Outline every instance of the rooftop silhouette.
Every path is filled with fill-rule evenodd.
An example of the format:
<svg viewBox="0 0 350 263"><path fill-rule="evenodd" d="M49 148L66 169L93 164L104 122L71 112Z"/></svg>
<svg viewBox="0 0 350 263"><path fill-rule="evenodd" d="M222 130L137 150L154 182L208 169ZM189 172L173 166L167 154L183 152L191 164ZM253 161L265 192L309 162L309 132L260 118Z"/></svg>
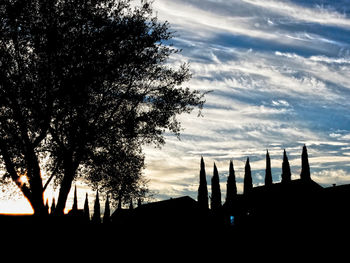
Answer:
<svg viewBox="0 0 350 263"><path fill-rule="evenodd" d="M76 188L74 192L74 202L70 211L67 215L56 215L52 209L50 216L8 216L0 215L0 225L29 226L32 231L40 231L47 228L60 230L61 235L67 231L71 231L85 237L89 236L100 237L118 236L120 241L131 236L153 238L158 237L181 240L186 236L194 238L198 244L204 244L208 238L213 239L219 238L237 247L242 247L249 242L265 242L273 238L279 241L278 245L285 249L295 239L300 240L300 244L310 242L323 242L322 244L332 244L350 234L349 224L350 220L349 198L350 194L350 185L343 185L328 187L322 187L308 176L309 166L306 153L306 146L304 146L302 156L303 172L299 179L291 180L289 168L285 150L283 155L282 180L277 182L270 182L269 165L268 157L266 162L267 168L265 185L254 186L248 158L245 167L244 193L237 193L237 189L233 161L229 162L229 172L225 202L221 206L221 194L220 189L215 189L219 181L218 169L214 163L212 186L212 198L210 207L206 186L204 157L201 158L200 165L198 196L198 200L184 196L142 204L139 199L135 208L132 199L128 208L123 208L120 201L114 212L110 215L108 195L106 199L103 220L101 219L99 192L96 191L93 214L90 219L88 200L86 195L83 210L78 209Z"/></svg>

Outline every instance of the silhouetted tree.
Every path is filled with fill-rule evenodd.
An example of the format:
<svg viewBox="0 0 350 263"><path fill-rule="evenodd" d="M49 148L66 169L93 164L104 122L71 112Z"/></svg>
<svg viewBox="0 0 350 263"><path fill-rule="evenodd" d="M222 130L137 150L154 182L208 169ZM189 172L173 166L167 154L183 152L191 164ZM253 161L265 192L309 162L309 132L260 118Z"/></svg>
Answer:
<svg viewBox="0 0 350 263"><path fill-rule="evenodd" d="M265 186L273 185L272 184L273 182L272 177L271 166L271 162L270 158L269 153L267 150L266 157L266 161L265 178Z"/></svg>
<svg viewBox="0 0 350 263"><path fill-rule="evenodd" d="M55 202L55 198L53 197L51 206L50 210L50 214L53 214L55 210L56 205Z"/></svg>
<svg viewBox="0 0 350 263"><path fill-rule="evenodd" d="M199 208L203 210L207 210L208 208L208 197L207 182L206 178L205 165L203 157L201 157L200 168L200 178L198 192L198 204Z"/></svg>
<svg viewBox="0 0 350 263"><path fill-rule="evenodd" d="M77 212L78 208L77 193L77 189L75 185L74 191L74 195L72 208L72 212Z"/></svg>
<svg viewBox="0 0 350 263"><path fill-rule="evenodd" d="M120 196L119 195L118 202L117 210L121 210L122 208L122 200Z"/></svg>
<svg viewBox="0 0 350 263"><path fill-rule="evenodd" d="M148 190L147 185L148 181L143 176L141 172L144 167L144 157L141 148L131 142L127 142L116 147L115 143L105 147L109 150L105 152L100 152L93 157L93 161L89 164L87 173L84 176L88 181L92 188L98 188L101 193L101 189L111 197L110 200L115 206L120 197L121 203L128 204L130 198L136 199L143 198L146 196Z"/></svg>
<svg viewBox="0 0 350 263"><path fill-rule="evenodd" d="M251 173L251 169L249 161L249 157L248 156L245 167L244 181L244 185L243 194L249 194L253 188L252 177Z"/></svg>
<svg viewBox="0 0 350 263"><path fill-rule="evenodd" d="M83 215L86 222L89 222L90 220L90 214L89 207L88 198L88 194L86 193L85 201L84 204Z"/></svg>
<svg viewBox="0 0 350 263"><path fill-rule="evenodd" d="M92 223L98 224L101 223L100 205L99 200L99 194L97 189L96 196L96 197L94 205L94 212L92 218Z"/></svg>
<svg viewBox="0 0 350 263"><path fill-rule="evenodd" d="M49 213L49 206L48 199L46 199L45 209L47 210L47 213Z"/></svg>
<svg viewBox="0 0 350 263"><path fill-rule="evenodd" d="M25 1L3 0L0 10L0 142L1 160L7 169L6 177L16 184L30 203L37 214L46 213L43 194L49 182L54 178L54 182L60 186L60 190L55 213L63 213L72 182L78 176L95 172L90 166L106 167L117 160L121 171L106 177L107 172L101 173L101 183L127 171L138 175L126 179L139 180L143 165L134 169L129 161L118 161L116 157L106 158L104 163L101 155L110 156L111 149L118 149L127 156L132 156L143 161L141 146L146 143L164 144L163 132L167 130L179 135L181 125L176 116L182 113L189 113L196 107L201 108L204 102L202 93L181 87L182 83L190 78L189 68L186 64L170 67L166 62L171 55L179 51L168 44L173 36L169 29L169 24L159 22L153 13L149 1L142 1L140 6L132 7L129 0L74 1L68 0L29 0ZM47 164L50 175L44 186L40 169L43 152L49 157ZM138 196L142 191L137 187Z"/></svg>
<svg viewBox="0 0 350 263"><path fill-rule="evenodd" d="M110 223L110 212L109 199L108 194L106 199L105 206L105 207L103 219L103 223Z"/></svg>
<svg viewBox="0 0 350 263"><path fill-rule="evenodd" d="M303 148L301 157L302 167L301 171L300 178L304 180L310 180L311 178L310 173L310 169L309 165L308 156L306 145L304 145Z"/></svg>
<svg viewBox="0 0 350 263"><path fill-rule="evenodd" d="M131 210L133 210L133 201L134 200L130 199L129 208Z"/></svg>
<svg viewBox="0 0 350 263"><path fill-rule="evenodd" d="M283 183L287 183L291 181L291 171L290 166L286 152L286 150L284 150L282 166L282 173L281 178L282 178L281 182Z"/></svg>
<svg viewBox="0 0 350 263"><path fill-rule="evenodd" d="M232 160L230 161L229 170L229 175L227 181L226 201L226 204L231 207L237 195L237 190L235 174L234 168Z"/></svg>
<svg viewBox="0 0 350 263"><path fill-rule="evenodd" d="M214 162L213 175L213 176L211 180L211 187L212 191L211 200L211 209L213 210L217 210L221 208L221 193L219 177L218 171L215 163Z"/></svg>
<svg viewBox="0 0 350 263"><path fill-rule="evenodd" d="M51 15L57 1L38 1L31 0L25 1L5 0L1 2L0 15L0 139L0 161L4 163L6 168L6 178L12 180L19 188L32 206L35 214L46 214L47 211L44 206L43 195L45 189L41 176L39 150L47 137L49 127L52 119L53 107L56 95L59 88L57 85L58 79L55 75L57 71L57 60L53 57L57 56L56 48L58 40L55 35L57 21Z"/></svg>

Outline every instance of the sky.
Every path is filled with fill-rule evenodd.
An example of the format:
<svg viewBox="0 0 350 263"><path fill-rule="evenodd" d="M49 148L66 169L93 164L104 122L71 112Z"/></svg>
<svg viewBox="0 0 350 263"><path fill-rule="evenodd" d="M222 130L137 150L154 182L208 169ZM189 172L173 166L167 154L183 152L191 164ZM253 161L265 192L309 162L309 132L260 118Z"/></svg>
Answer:
<svg viewBox="0 0 350 263"><path fill-rule="evenodd" d="M153 6L160 21L168 21L175 34L172 44L183 51L169 60L169 64L176 66L184 62L189 63L193 78L183 86L205 92L211 91L206 97L206 104L198 118L198 110L179 116L183 128L180 139L169 133L165 134L166 144L160 149L149 146L144 147L146 162L145 176L149 179L149 187L156 200L187 195L196 199L199 182L200 157L205 160L209 195L211 191L210 180L212 176L214 161L218 167L223 202L225 200L229 161L232 160L235 168L238 192L242 193L245 160L249 157L254 185L261 185L264 181L266 150L270 153L274 183L280 181L283 149L287 151L294 179L300 178L302 145L307 145L312 179L323 186L350 183L350 0L286 0L155 0ZM86 189L78 186L79 206L83 206ZM90 208L95 196L89 193ZM72 193L66 207L71 206ZM0 212L5 210L0 204Z"/></svg>
<svg viewBox="0 0 350 263"><path fill-rule="evenodd" d="M302 145L307 144L312 179L325 187L337 184L350 183L350 1L312 0L305 1L257 0L155 0L154 7L160 20L169 22L172 30L176 32L173 41L175 47L183 50L169 62L177 65L182 62L189 62L193 78L184 85L204 92L211 91L206 97L206 103L200 118L196 110L190 115L180 115L183 129L180 140L170 134L166 134L166 145L160 149L145 147L147 169L145 173L150 180L150 188L158 199L188 195L196 200L199 180L200 156L205 160L209 195L211 191L210 181L213 174L213 165L215 161L219 171L223 201L225 200L229 161L233 161L236 173L238 192L242 192L245 160L250 158L254 186L264 183L266 150L270 153L274 183L280 181L283 152L285 148L291 165L293 179L300 176Z"/></svg>

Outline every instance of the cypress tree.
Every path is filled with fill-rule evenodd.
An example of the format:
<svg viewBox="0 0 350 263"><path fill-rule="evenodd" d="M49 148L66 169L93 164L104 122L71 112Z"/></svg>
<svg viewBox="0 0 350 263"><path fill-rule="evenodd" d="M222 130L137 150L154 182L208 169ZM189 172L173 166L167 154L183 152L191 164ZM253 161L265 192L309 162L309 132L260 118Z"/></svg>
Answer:
<svg viewBox="0 0 350 263"><path fill-rule="evenodd" d="M95 223L101 223L100 209L99 196L98 191L97 189L96 197L94 205L94 213L92 218L92 222Z"/></svg>
<svg viewBox="0 0 350 263"><path fill-rule="evenodd" d="M198 204L199 208L203 210L207 210L208 208L208 196L207 183L206 178L205 165L203 157L201 157L200 172L200 179L198 191Z"/></svg>
<svg viewBox="0 0 350 263"><path fill-rule="evenodd" d="M118 205L117 210L121 210L122 208L122 200L120 196L118 198Z"/></svg>
<svg viewBox="0 0 350 263"><path fill-rule="evenodd" d="M90 214L88 200L88 195L86 192L86 196L85 200L84 205L83 215L86 222L89 222L90 220Z"/></svg>
<svg viewBox="0 0 350 263"><path fill-rule="evenodd" d="M220 208L221 206L221 191L220 187L219 176L217 168L215 163L214 162L213 178L212 176L211 183L212 192L211 201L211 208L212 210L216 210Z"/></svg>
<svg viewBox="0 0 350 263"><path fill-rule="evenodd" d="M284 150L283 160L282 165L282 176L281 174L282 179L282 183L287 183L291 181L291 171L290 166L286 152L286 150Z"/></svg>
<svg viewBox="0 0 350 263"><path fill-rule="evenodd" d="M132 198L130 198L130 202L129 207L130 210L133 210L133 202Z"/></svg>
<svg viewBox="0 0 350 263"><path fill-rule="evenodd" d="M77 189L75 185L74 193L74 197L73 201L74 200L73 202L72 211L75 212L78 210L77 195Z"/></svg>
<svg viewBox="0 0 350 263"><path fill-rule="evenodd" d="M249 157L248 156L245 167L244 184L243 194L249 194L253 188L251 172L251 169L249 161Z"/></svg>
<svg viewBox="0 0 350 263"><path fill-rule="evenodd" d="M109 201L108 194L106 200L105 205L105 209L103 219L103 223L109 223L110 221L110 212Z"/></svg>
<svg viewBox="0 0 350 263"><path fill-rule="evenodd" d="M265 178L265 186L269 186L272 185L273 182L272 177L271 166L271 162L268 150L267 149L266 157L266 161Z"/></svg>
<svg viewBox="0 0 350 263"><path fill-rule="evenodd" d="M227 182L226 201L227 205L232 206L233 202L237 195L237 190L235 174L234 168L232 160L230 161L229 170L229 175L227 181Z"/></svg>
<svg viewBox="0 0 350 263"><path fill-rule="evenodd" d="M49 213L49 206L48 199L46 199L45 209L47 212L48 215Z"/></svg>
<svg viewBox="0 0 350 263"><path fill-rule="evenodd" d="M56 205L55 202L55 198L53 197L51 206L50 210L50 214L53 214L55 210Z"/></svg>
<svg viewBox="0 0 350 263"><path fill-rule="evenodd" d="M304 145L301 157L302 164L302 168L300 176L301 179L306 180L310 180L311 178L310 173L310 169L309 165L308 156L306 145Z"/></svg>

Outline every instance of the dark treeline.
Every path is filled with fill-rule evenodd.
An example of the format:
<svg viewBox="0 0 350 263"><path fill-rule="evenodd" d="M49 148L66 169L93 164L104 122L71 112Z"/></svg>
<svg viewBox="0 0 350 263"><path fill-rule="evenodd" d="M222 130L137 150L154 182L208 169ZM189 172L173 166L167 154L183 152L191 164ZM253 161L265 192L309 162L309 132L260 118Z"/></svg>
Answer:
<svg viewBox="0 0 350 263"><path fill-rule="evenodd" d="M203 157L201 157L200 174L200 182L198 190L198 199L199 207L208 208L208 192L207 187L205 165ZM211 209L217 209L221 204L221 195L219 177L217 168L214 162L214 170L211 182L212 191L211 200ZM231 203L237 195L236 177L232 159L229 164L229 174L227 180L226 203ZM248 195L253 189L253 180L249 157L248 157L245 164L243 194ZM302 167L300 177L303 180L311 180L309 163L308 160L307 148L304 144L302 151L301 159ZM286 151L284 149L283 155L281 183L287 183L291 181L291 171ZM271 166L271 161L268 150L266 156L266 165L264 182L266 187L273 185Z"/></svg>
<svg viewBox="0 0 350 263"><path fill-rule="evenodd" d="M154 249L153 244L161 243L159 247L180 253L192 248L189 252L193 254L193 246L198 245L202 248L210 247L208 254L219 251L225 255L232 253L252 253L251 249L270 255L268 249L272 246L281 252L308 255L311 245L320 248L338 246L350 233L350 211L349 207L350 185L343 185L324 188L313 181L311 177L306 146L304 145L301 156L301 170L300 179L292 179L286 151L283 154L281 181L277 182L272 181L269 153L266 154L266 174L265 185L254 186L248 157L245 167L245 184L243 193L238 193L233 162L229 162L229 175L227 179L226 200L222 203L218 169L214 163L210 197L207 187L204 157L200 161L198 201L186 196L143 204L139 199L135 207L132 201L126 209L120 201L116 210L111 214L108 195L105 202L102 216L98 190L96 194L93 209L90 213L87 196L85 200L83 209L78 209L77 194L75 189L72 208L68 215L58 216L53 213L54 205L50 209L53 216L20 218L0 217L0 223L4 225L19 224L29 226L29 230L39 234L46 229L59 232L58 236L65 236L67 232L72 233L75 239L85 243L89 240L102 240L103 248L118 244L119 252L132 244L139 249L147 248L147 251ZM294 251L295 243L301 247Z"/></svg>

